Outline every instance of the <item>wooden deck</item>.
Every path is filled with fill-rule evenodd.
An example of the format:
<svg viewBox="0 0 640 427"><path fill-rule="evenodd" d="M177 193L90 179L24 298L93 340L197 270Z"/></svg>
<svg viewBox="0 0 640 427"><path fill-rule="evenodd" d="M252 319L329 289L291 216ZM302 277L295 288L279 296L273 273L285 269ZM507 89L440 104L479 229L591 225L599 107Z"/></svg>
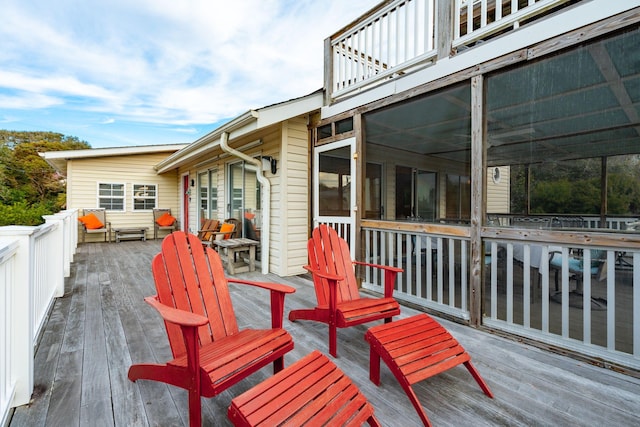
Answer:
<svg viewBox="0 0 640 427"><path fill-rule="evenodd" d="M144 297L155 293L150 268L151 259L159 250L159 241L117 243L95 243L80 245L64 295L56 302L36 353L35 392L31 405L16 408L9 426L179 426L188 424L187 395L183 390L150 381L129 382L127 368L134 362L167 361L170 353L163 325L157 313L143 302ZM434 426L492 425L526 426L539 425L584 425L623 426L640 425L640 379L590 365L469 327L440 320L471 355L474 363L495 394L495 399L487 398L464 367L460 366L413 386ZM368 379L369 348L363 337L367 326L338 330L339 359L333 359L355 382L372 403L382 424L390 426L420 426L420 420L408 399L386 366L382 365L381 388L374 386ZM296 348L286 356L285 363L289 364L316 348L328 354L327 326L303 321L292 323L285 319L285 326L293 336ZM232 398L271 374L270 366L213 399L203 399L203 424L209 426L230 426L226 412ZM232 284L232 294L240 325L269 326L268 297L260 292L245 293ZM281 278L254 272L238 275L252 279L276 281L294 286L299 290L286 298L286 312L294 308L312 307L314 303L313 285L303 277ZM418 313L403 306L401 318Z"/></svg>

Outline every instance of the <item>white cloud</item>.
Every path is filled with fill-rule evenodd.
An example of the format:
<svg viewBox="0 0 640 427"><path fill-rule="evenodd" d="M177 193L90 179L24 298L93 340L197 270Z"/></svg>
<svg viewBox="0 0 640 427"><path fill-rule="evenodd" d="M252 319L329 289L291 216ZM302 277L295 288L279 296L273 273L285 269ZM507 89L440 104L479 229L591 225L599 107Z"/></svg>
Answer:
<svg viewBox="0 0 640 427"><path fill-rule="evenodd" d="M216 122L255 108L307 94L321 87L323 80L323 40L379 2L379 0L243 0L234 2L203 0L113 0L106 2L88 2L84 0L3 0L3 21L21 25L0 25L0 108L43 109L62 105L66 109L98 114L119 121L172 124L180 126Z"/></svg>

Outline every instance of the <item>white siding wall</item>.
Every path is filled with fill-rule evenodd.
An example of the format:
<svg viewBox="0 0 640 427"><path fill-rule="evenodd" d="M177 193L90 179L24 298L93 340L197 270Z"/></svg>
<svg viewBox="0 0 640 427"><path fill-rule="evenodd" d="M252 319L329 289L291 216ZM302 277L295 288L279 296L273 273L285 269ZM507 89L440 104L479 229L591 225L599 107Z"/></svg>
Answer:
<svg viewBox="0 0 640 427"><path fill-rule="evenodd" d="M269 170L264 172L265 176L271 183L271 223L269 271L282 276L301 274L306 271L301 267L307 264L307 252L306 245L309 227L309 143L306 117L299 117L262 129L239 140L229 141L232 147L242 146L260 139L262 144L244 153L252 157L271 156L277 159L277 171L274 176ZM206 155L213 159L223 153L217 149L198 158L198 168L193 165L185 165L176 172L176 178L188 172L190 180L197 180L197 174L206 170L217 169L218 195L218 217L222 220L227 219L228 189L227 171L229 163L238 162L237 158L229 156L206 163ZM195 186L189 204L189 228L191 232L197 232L199 222L198 211L198 200ZM177 186L175 193L179 201L179 192Z"/></svg>
<svg viewBox="0 0 640 427"><path fill-rule="evenodd" d="M310 180L309 144L308 140L307 121L302 118L288 120L282 124L282 154L281 167L277 174L281 177L281 184L278 188L280 203L274 203L273 209L279 211L280 223L275 223L271 226L276 227L282 239L280 248L281 254L286 254L281 261L280 268L273 271L282 276L301 274L306 272L302 267L308 263L307 251L306 247L310 222L309 192Z"/></svg>
<svg viewBox="0 0 640 427"><path fill-rule="evenodd" d="M147 238L153 238L153 218L152 211L133 211L132 190L133 184L156 184L158 192L157 207L164 208L170 208L173 215L180 219L177 185L178 181L176 173L157 175L153 167L167 157L168 153L147 154L70 160L67 166L67 196L68 208L93 208L98 207L98 183L125 183L125 212L115 212L107 211L107 219L111 224L112 228L145 226L149 227ZM105 236L98 234L86 235L86 242L102 241Z"/></svg>
<svg viewBox="0 0 640 427"><path fill-rule="evenodd" d="M510 168L507 166L497 168L500 170L500 177L498 182L494 182L493 176L494 166L487 169L487 212L492 213L510 213L510 208L509 204L510 196Z"/></svg>

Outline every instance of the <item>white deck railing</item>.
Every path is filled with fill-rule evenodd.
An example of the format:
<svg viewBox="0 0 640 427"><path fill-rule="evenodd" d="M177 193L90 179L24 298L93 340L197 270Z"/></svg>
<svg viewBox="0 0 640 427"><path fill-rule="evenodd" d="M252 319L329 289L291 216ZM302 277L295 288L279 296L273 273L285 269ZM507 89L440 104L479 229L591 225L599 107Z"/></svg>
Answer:
<svg viewBox="0 0 640 427"><path fill-rule="evenodd" d="M456 0L454 16L454 35L453 46L456 47L481 40L496 33L510 28L517 29L522 21L541 14L550 9L569 1L570 0L529 0L525 1L511 0Z"/></svg>
<svg viewBox="0 0 640 427"><path fill-rule="evenodd" d="M451 24L445 24L448 19L439 19L438 10L445 11L446 7L439 7L435 0L398 0L390 2L328 39L326 46L326 84L332 99L378 84L383 81L433 64L438 58L438 43L450 40L450 46L440 46L447 57L459 47L483 41L497 33L517 29L522 21L533 19L570 0L457 0L445 3L452 7L447 13L452 15ZM461 49L455 54L464 54Z"/></svg>
<svg viewBox="0 0 640 427"><path fill-rule="evenodd" d="M334 96L339 96L341 91L352 90L374 78L381 79L392 76L397 70L398 65L407 66L427 61L435 57L435 14L434 10L435 0L402 0L392 2L337 37L331 40L332 83L331 88Z"/></svg>
<svg viewBox="0 0 640 427"><path fill-rule="evenodd" d="M569 246L556 243L529 242L503 238L485 240L486 253L482 256L480 269L485 273L483 280L483 324L515 334L640 370L640 326L631 320L640 309L640 250L622 247ZM463 319L469 319L471 261L469 240L460 229L454 230L457 235L434 232L415 231L418 227L390 223L391 226L363 227L364 254L362 260L370 263L395 266L404 269L397 279L394 295L397 299ZM363 288L383 293L384 277L373 267L360 270Z"/></svg>
<svg viewBox="0 0 640 427"><path fill-rule="evenodd" d="M469 319L468 297L469 277L469 239L465 237L447 236L436 234L363 227L364 238L365 262L403 268L405 272L398 274L394 295L397 299L440 311L465 320ZM364 269L363 288L383 293L384 275L377 269L369 267Z"/></svg>
<svg viewBox="0 0 640 427"><path fill-rule="evenodd" d="M528 243L501 239L500 241L487 241L488 253L488 282L484 290L485 298L485 317L483 323L492 327L572 350L604 360L612 361L640 370L640 327L634 318L640 310L640 251L620 248L568 247L556 244ZM592 266L593 270L585 268L581 266Z"/></svg>
<svg viewBox="0 0 640 427"><path fill-rule="evenodd" d="M12 226L0 227L0 422L1 426L6 421L10 408L28 403L33 391L34 350L47 317L56 297L61 297L64 292L64 278L70 274L70 267L77 244L77 210L63 212L45 217L45 224L36 227L20 226Z"/></svg>

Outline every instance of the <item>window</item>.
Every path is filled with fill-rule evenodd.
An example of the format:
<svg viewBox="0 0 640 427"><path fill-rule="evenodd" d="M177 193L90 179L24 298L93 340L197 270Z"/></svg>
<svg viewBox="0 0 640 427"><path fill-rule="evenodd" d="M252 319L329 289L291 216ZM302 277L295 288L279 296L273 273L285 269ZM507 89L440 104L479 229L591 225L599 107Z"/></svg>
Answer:
<svg viewBox="0 0 640 427"><path fill-rule="evenodd" d="M468 220L470 217L470 198L471 196L470 177L466 176L452 175L447 175L446 186L446 219L461 220Z"/></svg>
<svg viewBox="0 0 640 427"><path fill-rule="evenodd" d="M428 221L434 221L436 217L437 207L437 174L434 172L425 171L403 166L396 166L396 219L408 219Z"/></svg>
<svg viewBox="0 0 640 427"><path fill-rule="evenodd" d="M321 153L319 160L319 214L323 216L349 216L351 211L351 183L350 150L349 146Z"/></svg>
<svg viewBox="0 0 640 427"><path fill-rule="evenodd" d="M157 192L155 184L133 184L133 211L146 210L151 210L155 208L157 204Z"/></svg>
<svg viewBox="0 0 640 427"><path fill-rule="evenodd" d="M125 184L107 183L98 183L98 203L100 208L104 208L108 210L119 211L124 211Z"/></svg>
<svg viewBox="0 0 640 427"><path fill-rule="evenodd" d="M213 170L214 171L208 171L202 172L198 175L199 187L199 192L200 214L202 219L218 219L217 190L217 171Z"/></svg>

